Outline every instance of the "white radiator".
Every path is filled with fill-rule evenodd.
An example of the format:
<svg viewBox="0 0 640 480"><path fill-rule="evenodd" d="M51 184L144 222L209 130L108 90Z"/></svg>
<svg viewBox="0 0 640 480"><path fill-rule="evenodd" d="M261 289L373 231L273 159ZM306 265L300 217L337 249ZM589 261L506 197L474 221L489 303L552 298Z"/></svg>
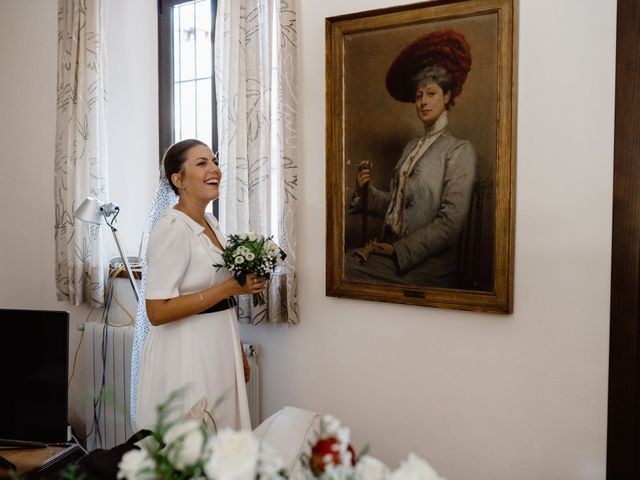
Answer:
<svg viewBox="0 0 640 480"><path fill-rule="evenodd" d="M117 327L95 322L87 322L84 326L84 336L85 368L88 377L86 384L90 390L85 412L85 423L87 431L87 439L86 444L88 449L103 448L107 449L124 442L134 433L130 421L130 366L134 327Z"/></svg>
<svg viewBox="0 0 640 480"><path fill-rule="evenodd" d="M131 352L135 327L117 327L95 322L87 322L84 326L84 351L89 399L85 412L85 423L87 431L87 440L86 444L88 449L103 448L107 449L124 442L134 433L130 421L130 376ZM251 422L253 429L260 424L260 374L257 359L257 351L256 346L242 343L247 354L251 370L251 376L247 388Z"/></svg>

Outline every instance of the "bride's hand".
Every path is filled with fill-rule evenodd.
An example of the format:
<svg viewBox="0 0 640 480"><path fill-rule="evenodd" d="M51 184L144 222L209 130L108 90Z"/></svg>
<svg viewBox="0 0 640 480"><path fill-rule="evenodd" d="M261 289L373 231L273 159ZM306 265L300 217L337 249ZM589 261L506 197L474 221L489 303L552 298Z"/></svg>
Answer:
<svg viewBox="0 0 640 480"><path fill-rule="evenodd" d="M233 282L236 291L235 295L240 295L259 294L265 289L267 281L266 277L259 277L253 274L247 274L245 284L241 286L236 279L232 276L227 282Z"/></svg>
<svg viewBox="0 0 640 480"><path fill-rule="evenodd" d="M243 360L243 371L244 375L245 383L248 383L250 379L251 370L246 353L243 348L242 350Z"/></svg>

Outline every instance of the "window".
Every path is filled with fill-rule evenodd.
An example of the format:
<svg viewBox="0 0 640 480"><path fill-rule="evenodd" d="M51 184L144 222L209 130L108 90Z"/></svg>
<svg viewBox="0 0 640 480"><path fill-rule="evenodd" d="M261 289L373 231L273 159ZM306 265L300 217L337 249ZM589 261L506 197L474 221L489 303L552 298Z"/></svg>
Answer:
<svg viewBox="0 0 640 480"><path fill-rule="evenodd" d="M215 151L217 147L215 88L213 82L213 43L216 0L159 0L158 6L159 64L159 86L160 156L174 142L187 138L197 138L207 143Z"/></svg>
<svg viewBox="0 0 640 480"><path fill-rule="evenodd" d="M213 150L220 152L225 179L219 200L213 203L213 209L223 228L229 232L255 231L270 236L290 254L275 275L278 279L270 291L270 309L252 309L251 302L243 304L244 318L252 323L269 322L294 324L298 322L297 292L294 254L296 241L295 222L298 183L297 142L296 66L297 46L295 2L272 0L240 9L236 0L159 0L160 151L164 151L174 141L193 135L209 142ZM216 10L224 18L223 31L214 32ZM222 98L216 99L212 77L218 82ZM218 59L214 54L213 44L216 38L221 42ZM214 76L214 59L223 62ZM222 111L217 119L218 101ZM219 125L221 136L216 136Z"/></svg>
<svg viewBox="0 0 640 480"><path fill-rule="evenodd" d="M159 159L170 145L185 138L196 138L210 145L215 153L218 149L215 86L213 82L215 17L218 0L158 0L159 110ZM282 217L279 213L282 177L281 166L278 162L270 162L268 197L269 207L265 234L272 236L276 242L280 242ZM277 105L281 94L279 65L276 61L272 66L270 104ZM272 10L268 19L272 38L280 38L280 21L277 10ZM271 143L270 157L279 158L281 154L277 139ZM267 121L272 125L278 124L281 113L275 107ZM273 42L270 48L272 59L278 59L279 42ZM220 202L212 202L213 213L218 216ZM256 22L257 16L251 19Z"/></svg>

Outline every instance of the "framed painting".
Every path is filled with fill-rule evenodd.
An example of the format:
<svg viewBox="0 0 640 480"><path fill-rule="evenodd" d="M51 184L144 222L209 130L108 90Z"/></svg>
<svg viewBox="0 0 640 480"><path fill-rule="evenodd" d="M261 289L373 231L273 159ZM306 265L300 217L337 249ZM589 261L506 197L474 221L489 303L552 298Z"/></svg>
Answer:
<svg viewBox="0 0 640 480"><path fill-rule="evenodd" d="M516 0L443 0L350 14L326 19L326 148L327 248L326 293L330 296L509 314L513 309L516 70Z"/></svg>

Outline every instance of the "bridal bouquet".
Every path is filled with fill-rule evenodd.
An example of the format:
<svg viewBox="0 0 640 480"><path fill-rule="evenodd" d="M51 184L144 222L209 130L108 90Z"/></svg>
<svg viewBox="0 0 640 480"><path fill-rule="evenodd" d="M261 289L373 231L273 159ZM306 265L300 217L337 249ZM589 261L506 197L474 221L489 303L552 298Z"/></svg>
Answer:
<svg viewBox="0 0 640 480"><path fill-rule="evenodd" d="M229 235L225 248L222 255L223 263L212 265L217 268L226 268L230 270L240 285L244 285L248 274L269 278L278 263L286 258L284 251L269 237L265 237L252 232L246 233ZM263 294L253 294L253 306L264 305L265 301Z"/></svg>

